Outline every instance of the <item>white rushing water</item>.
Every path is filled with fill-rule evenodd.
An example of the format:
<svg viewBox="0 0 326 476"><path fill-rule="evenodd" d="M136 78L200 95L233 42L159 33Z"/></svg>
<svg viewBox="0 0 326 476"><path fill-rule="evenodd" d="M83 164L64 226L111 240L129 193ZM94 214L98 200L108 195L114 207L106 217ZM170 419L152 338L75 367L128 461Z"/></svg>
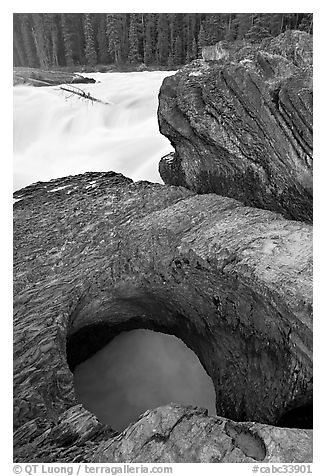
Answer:
<svg viewBox="0 0 326 476"><path fill-rule="evenodd" d="M113 171L120 172L134 180L147 180L155 182L161 182L158 170L158 162L162 156L173 150L168 140L159 133L157 118L158 94L163 78L175 72L158 71L154 72L110 73L91 73L87 75L97 80L95 84L76 85L95 97L112 103L108 105L91 102L61 91L58 86L37 88L28 86L18 86L14 88L14 189L16 190L40 180L45 181L55 178L91 171Z"/></svg>

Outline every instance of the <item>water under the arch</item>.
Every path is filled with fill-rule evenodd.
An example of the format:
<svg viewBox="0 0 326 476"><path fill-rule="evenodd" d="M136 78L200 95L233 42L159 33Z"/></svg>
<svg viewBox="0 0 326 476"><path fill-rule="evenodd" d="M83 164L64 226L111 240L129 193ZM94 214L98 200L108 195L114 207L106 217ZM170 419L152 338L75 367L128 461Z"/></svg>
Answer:
<svg viewBox="0 0 326 476"><path fill-rule="evenodd" d="M74 385L77 398L85 407L96 415L100 421L106 423L116 430L121 431L130 423L136 420L138 416L147 410L173 402L186 405L192 405L207 408L210 415L215 415L215 391L212 381L205 371L196 355L179 339L173 336L142 329L121 333L113 341L87 360L76 367L74 374Z"/></svg>
<svg viewBox="0 0 326 476"><path fill-rule="evenodd" d="M18 86L14 88L14 189L16 190L37 181L46 181L56 178L91 171L113 171L120 172L134 180L147 180L155 182L161 182L158 170L158 163L161 157L173 149L169 142L159 131L157 118L158 94L164 77L175 73L164 71L153 72L109 73L88 73L98 82L93 84L82 84L78 86L93 96L111 103L110 105L94 103L62 91L58 86L37 88L29 86Z"/></svg>

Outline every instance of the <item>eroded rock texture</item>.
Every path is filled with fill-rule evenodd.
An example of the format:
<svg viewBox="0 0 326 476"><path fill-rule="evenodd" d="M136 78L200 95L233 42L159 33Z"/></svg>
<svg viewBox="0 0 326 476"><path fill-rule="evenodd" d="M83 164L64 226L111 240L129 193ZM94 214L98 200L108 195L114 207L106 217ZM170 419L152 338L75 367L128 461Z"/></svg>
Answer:
<svg viewBox="0 0 326 476"><path fill-rule="evenodd" d="M133 429L139 433L139 424L144 426L143 449L128 431L109 442L113 430L102 425L79 405L74 395L72 370L123 330L146 328L177 335L196 353L215 384L217 415L239 421L252 421L275 425L286 412L312 402L312 252L311 225L287 220L277 213L245 206L236 200L214 194L198 195L186 188L141 182L135 183L119 174L110 172L85 174L36 184L15 192L14 219L14 408L16 460L34 461L137 461L137 450L144 460L171 461L243 460L255 457L231 442L241 440L231 421L230 434L226 432L224 419L207 417L200 411L174 407L170 410L156 410L142 418ZM269 456L284 461L303 461L310 450L311 431L273 429L259 425L254 427L262 438ZM285 455L281 445L274 444L278 438L285 439L290 434L303 445L300 455L292 449ZM208 453L186 443L197 438L197 427ZM149 441L154 453L148 450L148 433L146 428L156 429L161 436ZM135 445L135 450L123 450L125 438ZM179 442L169 436L176 422ZM102 450L95 451L100 441Z"/></svg>
<svg viewBox="0 0 326 476"><path fill-rule="evenodd" d="M209 417L206 410L190 407L182 407L178 405L170 405L146 412L134 425L128 427L122 434L100 444L93 456L92 462L99 463L110 461L115 462L124 461L137 463L146 462L226 463L241 462L248 463L263 462L312 462L311 431L307 430L294 430L286 428L279 428L253 423L238 423L218 417Z"/></svg>
<svg viewBox="0 0 326 476"><path fill-rule="evenodd" d="M266 40L260 45L232 44L222 42L216 46L204 49L203 56L206 60L198 60L185 67L172 76L165 78L160 91L158 116L161 131L170 140L176 152L164 157L160 163L160 173L164 183L184 186L198 193L212 192L237 199L248 205L276 211L291 219L310 221L312 217L312 37L305 32L289 31L275 38Z"/></svg>

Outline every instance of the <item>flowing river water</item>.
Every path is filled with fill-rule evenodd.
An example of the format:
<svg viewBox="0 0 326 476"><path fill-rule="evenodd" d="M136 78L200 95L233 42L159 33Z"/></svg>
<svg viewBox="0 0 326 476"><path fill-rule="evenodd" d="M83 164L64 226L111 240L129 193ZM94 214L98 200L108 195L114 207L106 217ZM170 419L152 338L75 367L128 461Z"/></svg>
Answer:
<svg viewBox="0 0 326 476"><path fill-rule="evenodd" d="M134 180L145 180L161 182L158 170L158 162L162 156L173 150L167 138L160 134L157 119L158 93L164 77L175 73L161 70L153 72L109 73L91 73L84 75L94 78L97 83L76 85L97 98L111 103L107 105L92 102L60 90L59 86L38 88L26 86L18 86L14 88L14 189L16 190L37 181L45 181L55 178L91 171L112 171L120 172Z"/></svg>
<svg viewBox="0 0 326 476"><path fill-rule="evenodd" d="M58 86L37 88L26 86L14 87L14 190L18 189L35 182L91 171L115 171L137 180L161 181L158 171L158 164L161 157L173 150L168 140L159 133L157 118L158 97L159 89L164 78L174 72L151 72L119 73L89 73L98 83L79 85L83 90L104 101L109 101L109 105L97 104L62 91ZM147 409L171 402L196 405L208 408L210 414L215 414L215 394L212 382L201 365L196 355L175 337L144 330L138 330L121 334L99 352L76 368L74 375L75 390L78 400L102 421L120 431Z"/></svg>

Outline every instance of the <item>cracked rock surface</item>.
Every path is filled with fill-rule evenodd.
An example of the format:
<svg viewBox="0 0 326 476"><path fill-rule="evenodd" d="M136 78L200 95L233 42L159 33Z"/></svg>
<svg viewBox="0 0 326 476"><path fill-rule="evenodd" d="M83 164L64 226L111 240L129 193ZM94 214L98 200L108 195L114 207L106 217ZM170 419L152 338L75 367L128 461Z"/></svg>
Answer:
<svg viewBox="0 0 326 476"><path fill-rule="evenodd" d="M288 219L312 221L312 36L302 31L289 31L274 38L265 40L259 45L220 42L216 47L207 47L202 54L206 60L198 60L184 67L175 74L164 79L160 92L158 114L160 130L170 141L176 151L160 159L160 174L166 184L184 186L198 193L212 192L237 199L247 205L280 212Z"/></svg>
<svg viewBox="0 0 326 476"><path fill-rule="evenodd" d="M214 194L198 195L186 188L133 181L119 174L109 172L78 175L35 184L14 193L14 397L15 457L17 461L235 461L256 460L292 462L309 460L311 453L312 431L271 427L289 410L312 402L312 230L310 224L288 220L274 212L248 207L233 199ZM76 365L92 355L122 331L143 328L177 335L196 353L215 385L217 417L209 417L201 410L178 406L164 407L147 413L120 435L100 423L75 400L72 372ZM255 421L261 424L242 423L239 428L234 421Z"/></svg>

